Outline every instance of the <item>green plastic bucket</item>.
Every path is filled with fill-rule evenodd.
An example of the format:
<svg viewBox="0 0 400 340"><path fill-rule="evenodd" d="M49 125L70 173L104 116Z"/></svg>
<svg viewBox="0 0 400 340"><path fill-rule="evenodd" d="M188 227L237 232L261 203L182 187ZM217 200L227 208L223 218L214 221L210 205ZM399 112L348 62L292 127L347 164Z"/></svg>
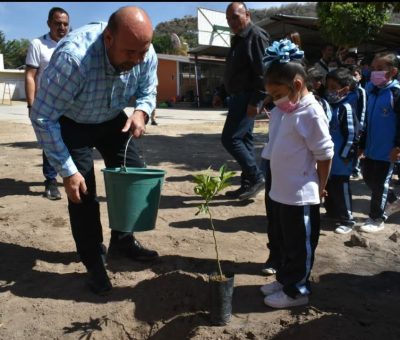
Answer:
<svg viewBox="0 0 400 340"><path fill-rule="evenodd" d="M102 169L104 175L109 223L111 229L123 232L134 232L151 230L155 228L165 171L157 169L143 168L124 167L122 168L108 168Z"/></svg>

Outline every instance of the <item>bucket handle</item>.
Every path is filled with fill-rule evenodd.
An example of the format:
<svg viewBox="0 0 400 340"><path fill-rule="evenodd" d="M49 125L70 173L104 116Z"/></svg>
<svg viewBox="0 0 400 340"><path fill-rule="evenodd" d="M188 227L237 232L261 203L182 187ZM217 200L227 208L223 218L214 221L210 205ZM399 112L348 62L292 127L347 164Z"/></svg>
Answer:
<svg viewBox="0 0 400 340"><path fill-rule="evenodd" d="M126 163L126 159L127 151L129 143L133 137L133 135L132 133L128 140L125 147L124 158L124 163L122 167L121 168L121 172L127 172ZM143 144L141 144L141 158L143 159L144 167L146 167L146 163L144 159L143 152Z"/></svg>

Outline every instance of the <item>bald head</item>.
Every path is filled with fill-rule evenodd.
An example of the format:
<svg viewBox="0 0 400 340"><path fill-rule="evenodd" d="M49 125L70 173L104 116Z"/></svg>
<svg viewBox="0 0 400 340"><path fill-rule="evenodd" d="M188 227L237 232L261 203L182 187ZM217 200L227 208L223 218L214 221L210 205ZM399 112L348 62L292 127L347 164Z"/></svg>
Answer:
<svg viewBox="0 0 400 340"><path fill-rule="evenodd" d="M251 21L249 12L246 6L243 2L233 2L228 5L226 12L226 18L229 26L233 32L233 33L237 34L244 30Z"/></svg>
<svg viewBox="0 0 400 340"><path fill-rule="evenodd" d="M115 12L111 15L107 26L110 31L114 34L122 31L128 33L135 35L139 39L143 39L149 41L152 39L153 31L151 21L146 12L140 8L133 6L127 6L121 8Z"/></svg>
<svg viewBox="0 0 400 340"><path fill-rule="evenodd" d="M104 32L104 42L110 62L115 67L117 71L122 72L128 71L143 61L152 41L153 33L152 25L149 16L141 9L134 6L128 6L119 9L111 15L107 26Z"/></svg>

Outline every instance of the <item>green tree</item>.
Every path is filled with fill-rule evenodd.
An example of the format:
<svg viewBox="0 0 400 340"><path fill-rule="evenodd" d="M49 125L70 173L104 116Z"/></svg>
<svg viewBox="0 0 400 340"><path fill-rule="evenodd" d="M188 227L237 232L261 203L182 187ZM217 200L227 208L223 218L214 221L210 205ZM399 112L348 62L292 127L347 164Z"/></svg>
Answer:
<svg viewBox="0 0 400 340"><path fill-rule="evenodd" d="M169 35L167 34L156 34L158 33L154 34L153 41L152 41L154 49L155 49L156 53L171 54L171 53L173 49L172 42Z"/></svg>
<svg viewBox="0 0 400 340"><path fill-rule="evenodd" d="M4 55L4 65L6 69L10 69L19 67L25 65L25 60L27 52L29 45L29 40L25 39L20 39L18 40L13 40L9 41L5 44Z"/></svg>
<svg viewBox="0 0 400 340"><path fill-rule="evenodd" d="M393 3L357 2L352 3L348 2L319 2L317 5L317 15L321 33L326 40L338 46L345 47L350 47L357 46L361 43L375 38L383 26L389 19L393 10Z"/></svg>
<svg viewBox="0 0 400 340"><path fill-rule="evenodd" d="M29 45L29 40L23 39L7 41L4 32L0 31L0 52L4 57L4 65L6 69L15 68L25 65L25 60L27 52Z"/></svg>
<svg viewBox="0 0 400 340"><path fill-rule="evenodd" d="M3 54L5 49L6 41L5 35L1 30L0 32L0 53L2 53Z"/></svg>

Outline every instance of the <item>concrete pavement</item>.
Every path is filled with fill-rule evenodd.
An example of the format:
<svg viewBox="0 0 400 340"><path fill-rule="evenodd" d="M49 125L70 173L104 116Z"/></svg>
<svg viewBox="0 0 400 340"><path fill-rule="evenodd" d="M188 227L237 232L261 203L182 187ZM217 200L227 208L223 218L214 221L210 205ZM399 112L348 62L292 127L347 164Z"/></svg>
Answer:
<svg viewBox="0 0 400 340"><path fill-rule="evenodd" d="M189 124L196 124L210 122L225 121L227 109L222 110L214 109L187 109L165 108L157 108L156 115L156 121L162 126L166 125ZM8 105L0 104L0 121L6 121L27 124L31 124L31 123L28 117L28 110L24 101L13 101L12 105ZM133 113L133 107L129 107L124 110L129 114Z"/></svg>

